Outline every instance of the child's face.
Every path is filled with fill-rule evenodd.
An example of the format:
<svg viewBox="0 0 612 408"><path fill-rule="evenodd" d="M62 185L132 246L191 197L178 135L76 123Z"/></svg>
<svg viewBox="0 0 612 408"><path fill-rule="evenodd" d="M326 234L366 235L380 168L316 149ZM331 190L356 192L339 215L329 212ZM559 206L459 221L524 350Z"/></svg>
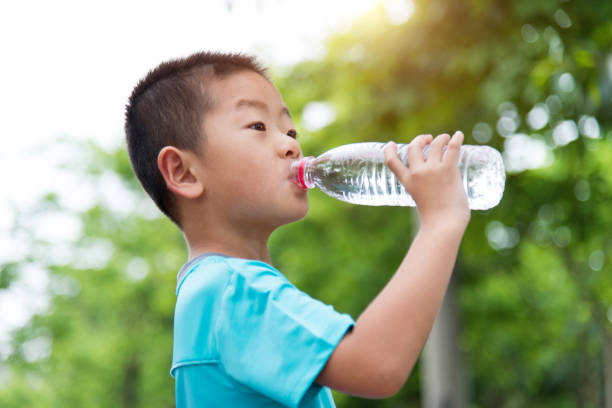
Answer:
<svg viewBox="0 0 612 408"><path fill-rule="evenodd" d="M246 226L272 228L300 219L306 214L308 208L307 193L291 181L290 165L293 160L303 156L299 144L295 139L295 128L280 94L273 85L257 73L244 71L214 82L211 89L214 100L214 108L205 114L203 128L205 140L202 159L199 164L203 169L205 190L204 197L213 207L215 213L230 223L239 223Z"/></svg>

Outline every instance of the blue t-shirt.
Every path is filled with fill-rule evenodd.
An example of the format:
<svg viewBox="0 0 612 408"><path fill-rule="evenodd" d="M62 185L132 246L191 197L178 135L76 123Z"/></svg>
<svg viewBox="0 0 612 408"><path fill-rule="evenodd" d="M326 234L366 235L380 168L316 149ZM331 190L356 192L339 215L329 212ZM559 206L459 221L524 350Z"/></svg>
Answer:
<svg viewBox="0 0 612 408"><path fill-rule="evenodd" d="M174 341L171 374L175 379L176 406L180 408L189 407L331 407L335 406L329 389L313 382L343 336L355 323L349 315L337 313L332 307L310 297L296 288L277 270L264 262L229 257L217 254L203 254L184 265L178 275L177 298L174 320Z"/></svg>

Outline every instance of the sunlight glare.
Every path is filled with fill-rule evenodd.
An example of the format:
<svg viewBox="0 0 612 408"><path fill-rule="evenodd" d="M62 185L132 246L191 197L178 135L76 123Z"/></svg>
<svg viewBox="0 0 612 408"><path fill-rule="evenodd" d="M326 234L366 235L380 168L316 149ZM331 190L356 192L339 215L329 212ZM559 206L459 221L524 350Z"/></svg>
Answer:
<svg viewBox="0 0 612 408"><path fill-rule="evenodd" d="M532 129L538 130L542 128L547 125L549 118L549 114L548 109L545 104L538 103L530 110L527 116L527 122Z"/></svg>
<svg viewBox="0 0 612 408"><path fill-rule="evenodd" d="M415 6L413 0L384 0L382 1L386 16L389 22L394 25L400 25L404 23L413 15L415 10Z"/></svg>
<svg viewBox="0 0 612 408"><path fill-rule="evenodd" d="M336 109L332 104L325 102L310 102L303 108L302 117L303 123L306 129L310 131L317 131L331 124L336 119Z"/></svg>
<svg viewBox="0 0 612 408"><path fill-rule="evenodd" d="M578 128L573 120L564 120L555 127L553 131L553 137L554 141L557 146L564 146L577 139L578 137Z"/></svg>
<svg viewBox="0 0 612 408"><path fill-rule="evenodd" d="M522 133L510 135L504 143L504 160L506 167L509 172L520 172L525 170L541 168L549 165L553 162L552 153L544 141L534 138Z"/></svg>

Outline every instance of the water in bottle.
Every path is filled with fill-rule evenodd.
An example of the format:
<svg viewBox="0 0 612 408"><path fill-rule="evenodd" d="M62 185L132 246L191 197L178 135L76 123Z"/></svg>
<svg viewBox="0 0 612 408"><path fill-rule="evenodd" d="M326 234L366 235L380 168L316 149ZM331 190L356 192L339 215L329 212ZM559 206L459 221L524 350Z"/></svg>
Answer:
<svg viewBox="0 0 612 408"><path fill-rule="evenodd" d="M333 149L317 157L306 157L295 161L291 164L294 171L294 181L304 189L316 187L330 196L350 203L377 206L385 205L394 206L415 206L415 202L389 168L385 165L383 149L386 143L367 142L344 145ZM486 146L462 145L458 163L471 210L483 210L492 208L500 202L505 186L505 169L501 155L496 149ZM398 144L398 154L406 165L407 144Z"/></svg>

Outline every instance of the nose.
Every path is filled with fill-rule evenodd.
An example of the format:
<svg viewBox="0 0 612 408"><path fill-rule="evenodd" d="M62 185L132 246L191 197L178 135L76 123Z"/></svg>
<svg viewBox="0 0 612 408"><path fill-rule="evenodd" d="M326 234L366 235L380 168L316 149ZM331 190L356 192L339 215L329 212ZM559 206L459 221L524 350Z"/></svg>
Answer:
<svg viewBox="0 0 612 408"><path fill-rule="evenodd" d="M287 158L294 159L301 158L302 154L300 146L296 139L286 135L283 139L283 143L279 147L279 155L283 158Z"/></svg>

